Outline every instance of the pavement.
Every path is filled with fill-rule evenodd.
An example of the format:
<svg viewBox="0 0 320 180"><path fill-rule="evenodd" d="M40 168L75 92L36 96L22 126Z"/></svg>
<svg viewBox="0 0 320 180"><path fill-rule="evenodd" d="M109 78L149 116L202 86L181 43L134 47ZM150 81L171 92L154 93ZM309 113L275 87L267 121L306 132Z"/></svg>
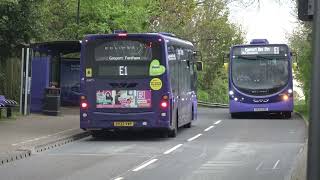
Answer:
<svg viewBox="0 0 320 180"><path fill-rule="evenodd" d="M68 144L42 152L36 152L29 158L19 161L14 161L0 166L0 179L17 180L40 180L44 179L51 180L85 180L89 178L97 180L145 180L149 179L158 180L162 179L173 180L260 180L287 180L291 179L297 160L303 149L307 136L305 122L299 117L294 115L292 119L287 120L281 119L230 119L227 109L218 109L200 108L198 120L193 122L192 128L181 128L176 138L163 138L155 132L126 132L114 134L108 134L104 139L95 139L90 136Z"/></svg>
<svg viewBox="0 0 320 180"><path fill-rule="evenodd" d="M71 141L78 136L84 135L84 131L79 129L79 108L62 108L62 114L59 116L47 116L40 114L32 114L28 116L18 116L15 120L14 118L6 119L0 119L0 165L5 163L30 156L33 152L42 151L50 147L54 146Z"/></svg>

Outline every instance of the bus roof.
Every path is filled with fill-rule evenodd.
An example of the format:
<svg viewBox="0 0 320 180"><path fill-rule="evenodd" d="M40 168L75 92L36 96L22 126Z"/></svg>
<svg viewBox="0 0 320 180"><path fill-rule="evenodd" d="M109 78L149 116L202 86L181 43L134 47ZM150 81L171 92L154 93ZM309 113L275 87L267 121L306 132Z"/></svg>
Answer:
<svg viewBox="0 0 320 180"><path fill-rule="evenodd" d="M167 41L172 41L178 43L184 44L186 45L193 46L193 44L189 41L181 39L177 37L174 37L168 34L168 35L164 33L116 33L112 34L89 34L84 37L84 39L86 39L91 40L89 39L103 38L121 36L126 37L124 36L131 37L140 37L144 38L157 37L161 38Z"/></svg>
<svg viewBox="0 0 320 180"><path fill-rule="evenodd" d="M289 48L287 44L280 43L282 44L240 44L232 46L231 49L237 47L251 47L260 46L264 47L265 46L285 46Z"/></svg>

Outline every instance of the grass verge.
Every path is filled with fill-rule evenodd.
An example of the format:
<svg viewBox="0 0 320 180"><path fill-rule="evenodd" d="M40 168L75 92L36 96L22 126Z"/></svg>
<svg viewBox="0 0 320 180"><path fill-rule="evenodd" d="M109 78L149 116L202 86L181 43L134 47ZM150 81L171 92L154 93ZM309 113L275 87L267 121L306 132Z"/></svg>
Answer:
<svg viewBox="0 0 320 180"><path fill-rule="evenodd" d="M295 101L294 110L294 111L302 115L303 119L306 121L310 120L309 119L309 116L308 107L306 103L304 102L306 101L297 101L296 103Z"/></svg>

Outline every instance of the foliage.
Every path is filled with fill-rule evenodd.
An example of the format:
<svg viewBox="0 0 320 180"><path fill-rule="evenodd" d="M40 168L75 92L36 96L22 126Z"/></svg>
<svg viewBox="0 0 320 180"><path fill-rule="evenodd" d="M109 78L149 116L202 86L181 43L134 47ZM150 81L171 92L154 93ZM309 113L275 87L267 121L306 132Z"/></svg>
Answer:
<svg viewBox="0 0 320 180"><path fill-rule="evenodd" d="M197 49L201 51L205 65L204 71L199 74L199 92L200 98L204 97L210 101L223 102L227 102L227 74L223 70L223 58L224 52L228 51L231 45L243 42L243 33L241 29L228 21L229 13L226 0L206 0L202 1L188 0L114 0L81 0L79 24L77 24L77 10L78 0L0 0L0 93L10 94L17 97L17 93L19 85L13 85L5 84L5 80L14 77L13 82L18 82L19 76L13 76L12 72L19 71L19 64L16 58L20 52L18 45L41 41L64 40L71 40L80 39L86 34L109 33L117 29L124 29L130 32L160 32L162 31L175 33L178 36L193 42ZM12 67L16 70L11 70L7 67ZM12 62L7 63L8 59Z"/></svg>
<svg viewBox="0 0 320 180"><path fill-rule="evenodd" d="M297 101L295 102L294 111L299 113L303 116L304 120L309 120L309 109L307 105L306 106L305 101L301 102L299 101Z"/></svg>
<svg viewBox="0 0 320 180"><path fill-rule="evenodd" d="M46 28L47 35L49 35L43 39L50 40L69 40L80 39L87 34L95 34L110 33L114 30L119 29L124 29L130 32L141 32L146 31L149 25L148 23L149 17L152 13L150 10L153 5L151 0L133 0L129 1L109 0L108 1L102 0L81 0L80 7L80 13L79 26L77 23L77 0L71 0L67 1L63 0L45 0L43 7L47 7L42 14L42 21Z"/></svg>
<svg viewBox="0 0 320 180"><path fill-rule="evenodd" d="M312 49L311 46L311 42L310 38L311 28L309 24L302 24L301 28L298 29L291 35L290 40L290 45L293 51L295 52L298 64L297 68L295 68L295 77L298 81L302 83L302 85L305 97L305 104L308 105L309 103L310 97L311 75L312 54L311 53Z"/></svg>
<svg viewBox="0 0 320 180"><path fill-rule="evenodd" d="M19 81L16 71L18 71L19 66L18 62L15 57L20 53L20 49L16 48L21 44L27 44L34 38L40 36L40 28L38 28L39 22L37 21L39 17L37 11L42 0L7 0L5 1L1 1L0 6L0 94L5 94L12 98L17 97L18 85L16 85ZM13 80L12 77L16 77Z"/></svg>
<svg viewBox="0 0 320 180"><path fill-rule="evenodd" d="M193 42L198 50L202 53L202 59L204 63L204 71L199 74L199 96L202 100L207 99L214 102L226 103L228 98L227 89L227 75L223 68L223 57L232 45L236 44L240 44L244 41L242 29L228 21L229 13L226 2L223 0L207 0L203 1L185 0L181 1L169 0L158 0L158 9L159 13L156 13L156 16L151 18L151 31L165 31L173 33L178 36Z"/></svg>
<svg viewBox="0 0 320 180"><path fill-rule="evenodd" d="M15 1L7 1L0 3L0 58L7 57L14 54L16 46L22 43L29 43L31 39L39 34L37 26L38 24L37 20L38 16L36 9L38 8L37 4L43 0L17 0Z"/></svg>

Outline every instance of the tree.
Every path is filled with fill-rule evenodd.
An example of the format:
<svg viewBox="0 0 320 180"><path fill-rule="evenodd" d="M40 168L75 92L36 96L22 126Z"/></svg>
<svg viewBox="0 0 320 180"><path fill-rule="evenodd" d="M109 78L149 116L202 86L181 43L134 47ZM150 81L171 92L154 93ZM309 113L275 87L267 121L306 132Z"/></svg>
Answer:
<svg viewBox="0 0 320 180"><path fill-rule="evenodd" d="M0 94L5 94L12 98L17 95L19 90L18 85L19 82L17 74L19 73L18 67L20 62L15 59L20 56L20 48L17 47L21 44L27 44L31 42L34 38L41 34L38 21L39 17L39 14L37 10L42 0L6 0L0 2Z"/></svg>
<svg viewBox="0 0 320 180"><path fill-rule="evenodd" d="M16 53L15 49L19 44L24 43L29 43L33 37L39 34L38 24L39 25L37 20L39 16L37 9L39 4L42 0L8 0L0 3L0 60L15 54Z"/></svg>
<svg viewBox="0 0 320 180"><path fill-rule="evenodd" d="M290 46L297 56L298 66L295 70L295 77L298 81L302 83L306 104L309 104L310 97L311 79L311 70L312 58L311 37L310 39L311 32L311 28L310 24L306 23L308 24L301 24L300 28L295 31L291 36L289 40L290 42Z"/></svg>
<svg viewBox="0 0 320 180"><path fill-rule="evenodd" d="M147 30L149 25L148 22L149 16L153 12L149 10L153 5L151 0L134 0L130 1L124 0L121 1L117 0L81 0L80 13L80 24L77 26L76 20L77 0L72 0L68 1L62 0L46 0L44 7L48 7L44 11L42 20L44 25L45 25L48 36L43 38L50 40L69 40L80 39L87 34L111 33L113 30L120 29L126 30L130 32L142 32Z"/></svg>
<svg viewBox="0 0 320 180"><path fill-rule="evenodd" d="M228 101L227 90L227 74L223 68L223 57L232 45L242 43L244 39L242 29L228 21L229 13L226 2L222 0L207 0L201 1L187 0L179 1L179 2L172 0L158 0L158 12L151 19L151 30L156 31L168 31L177 35L178 36L193 42L198 50L200 50L202 54L205 67L204 71L199 75L199 85L201 96L199 97L207 97L206 100L226 103Z"/></svg>

